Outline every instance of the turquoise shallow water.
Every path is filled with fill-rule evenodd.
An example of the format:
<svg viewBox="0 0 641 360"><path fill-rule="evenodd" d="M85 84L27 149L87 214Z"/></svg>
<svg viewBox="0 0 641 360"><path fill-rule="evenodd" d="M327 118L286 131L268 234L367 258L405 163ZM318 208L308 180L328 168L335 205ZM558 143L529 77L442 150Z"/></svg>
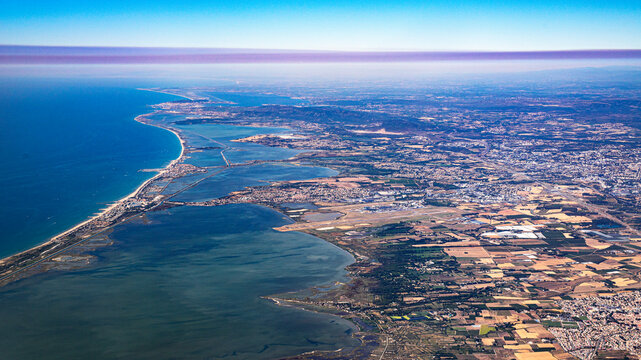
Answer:
<svg viewBox="0 0 641 360"><path fill-rule="evenodd" d="M0 289L0 357L4 359L61 359L80 358L103 359L272 359L313 350L331 350L355 346L356 342L350 335L354 329L352 324L337 317L277 306L261 296L302 289L345 279L344 267L354 260L348 253L320 239L301 233L280 233L271 228L292 222L283 215L264 207L242 204L217 207L179 207L151 213L134 221L117 226L111 236L115 244L90 251L98 259L88 267L70 271L54 271L34 276ZM326 168L273 164L229 168L180 195L184 199L210 199L247 186L263 184L265 180L292 180L334 175L334 171ZM240 154L235 161L254 159L283 159L296 153L287 150L230 142L231 139L265 131L281 130L199 125L183 129L200 132L231 147L228 152ZM169 187L177 190L183 183L179 182ZM202 140L202 146L211 146L210 142Z"/></svg>
<svg viewBox="0 0 641 360"><path fill-rule="evenodd" d="M0 163L0 194L3 204L0 208L0 258L32 247L84 220L108 204L130 193L153 174L138 172L143 168L161 168L180 154L180 144L176 137L166 130L141 124L134 121L135 116L152 110L148 105L178 99L178 97L138 90L131 86L74 80L41 80L6 78L0 80Z"/></svg>

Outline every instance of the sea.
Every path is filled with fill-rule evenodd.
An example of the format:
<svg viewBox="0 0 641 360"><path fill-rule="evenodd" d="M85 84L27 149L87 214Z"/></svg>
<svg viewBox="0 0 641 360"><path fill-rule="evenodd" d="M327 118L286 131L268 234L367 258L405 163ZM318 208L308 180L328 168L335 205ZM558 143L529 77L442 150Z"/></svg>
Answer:
<svg viewBox="0 0 641 360"><path fill-rule="evenodd" d="M356 346L354 324L335 316L276 305L265 296L347 281L345 266L354 261L350 254L314 236L295 232L279 233L272 228L293 222L289 218L269 208L245 203L213 207L185 206L153 212L117 227L108 235L113 244L91 250L92 264L76 269L58 270L32 276L0 289L0 358L5 359L90 359L273 359L314 350L334 350ZM0 84L0 145L3 174L0 180L2 234L0 252L4 256L27 249L83 220L133 190L154 174L138 170L163 167L180 154L180 144L169 131L135 122L134 116L151 111L150 104L178 99L173 96L136 89L135 82L123 84L77 79L26 79L20 82L13 78ZM273 180L304 179L337 174L328 168L271 163L227 169L180 195L185 200L200 201L223 196L229 192ZM187 133L207 133L207 137L228 144L231 161L283 159L293 155L295 151L229 141L236 137L283 130L214 125L197 125L181 129ZM226 98L221 92L215 96L240 104L261 102L260 96ZM215 159L200 155L188 161L216 166ZM268 103L295 100L269 98Z"/></svg>

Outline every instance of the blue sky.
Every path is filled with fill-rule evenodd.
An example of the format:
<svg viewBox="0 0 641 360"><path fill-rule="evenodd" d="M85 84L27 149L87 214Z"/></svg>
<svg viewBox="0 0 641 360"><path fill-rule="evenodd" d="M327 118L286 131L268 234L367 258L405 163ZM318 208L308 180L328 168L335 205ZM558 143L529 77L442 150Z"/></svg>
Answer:
<svg viewBox="0 0 641 360"><path fill-rule="evenodd" d="M48 1L25 0L4 2L0 15L0 44L126 46L214 47L289 49L378 50L494 50L641 49L641 1L575 1L482 1L298 1L292 0L270 1L192 1L187 4L180 1L155 0L135 1Z"/></svg>

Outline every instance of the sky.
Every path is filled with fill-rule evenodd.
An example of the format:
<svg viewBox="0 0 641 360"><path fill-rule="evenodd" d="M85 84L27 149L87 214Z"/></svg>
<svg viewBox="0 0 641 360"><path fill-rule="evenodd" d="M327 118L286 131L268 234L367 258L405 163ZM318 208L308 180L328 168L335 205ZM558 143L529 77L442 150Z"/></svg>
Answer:
<svg viewBox="0 0 641 360"><path fill-rule="evenodd" d="M471 51L512 51L598 49L641 49L641 1L603 1L589 0L539 1L535 0L489 1L438 0L412 1L309 1L303 0L253 1L202 1L151 0L71 1L22 0L4 2L0 14L0 44L21 45L94 46L141 46L231 48L394 51L399 50L440 51L464 50Z"/></svg>

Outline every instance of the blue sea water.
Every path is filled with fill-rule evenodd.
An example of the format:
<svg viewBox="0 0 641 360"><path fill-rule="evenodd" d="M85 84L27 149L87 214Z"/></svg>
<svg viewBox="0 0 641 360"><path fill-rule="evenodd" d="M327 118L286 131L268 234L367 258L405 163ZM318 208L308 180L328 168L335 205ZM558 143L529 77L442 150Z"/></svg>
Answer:
<svg viewBox="0 0 641 360"><path fill-rule="evenodd" d="M139 172L139 169L163 167L180 154L180 143L169 131L135 122L135 116L152 110L149 105L180 98L174 96L138 90L134 87L95 81L53 79L47 80L4 78L0 82L0 167L0 194L3 204L0 208L0 258L32 247L84 220L110 203L129 194L139 185L155 174Z"/></svg>

